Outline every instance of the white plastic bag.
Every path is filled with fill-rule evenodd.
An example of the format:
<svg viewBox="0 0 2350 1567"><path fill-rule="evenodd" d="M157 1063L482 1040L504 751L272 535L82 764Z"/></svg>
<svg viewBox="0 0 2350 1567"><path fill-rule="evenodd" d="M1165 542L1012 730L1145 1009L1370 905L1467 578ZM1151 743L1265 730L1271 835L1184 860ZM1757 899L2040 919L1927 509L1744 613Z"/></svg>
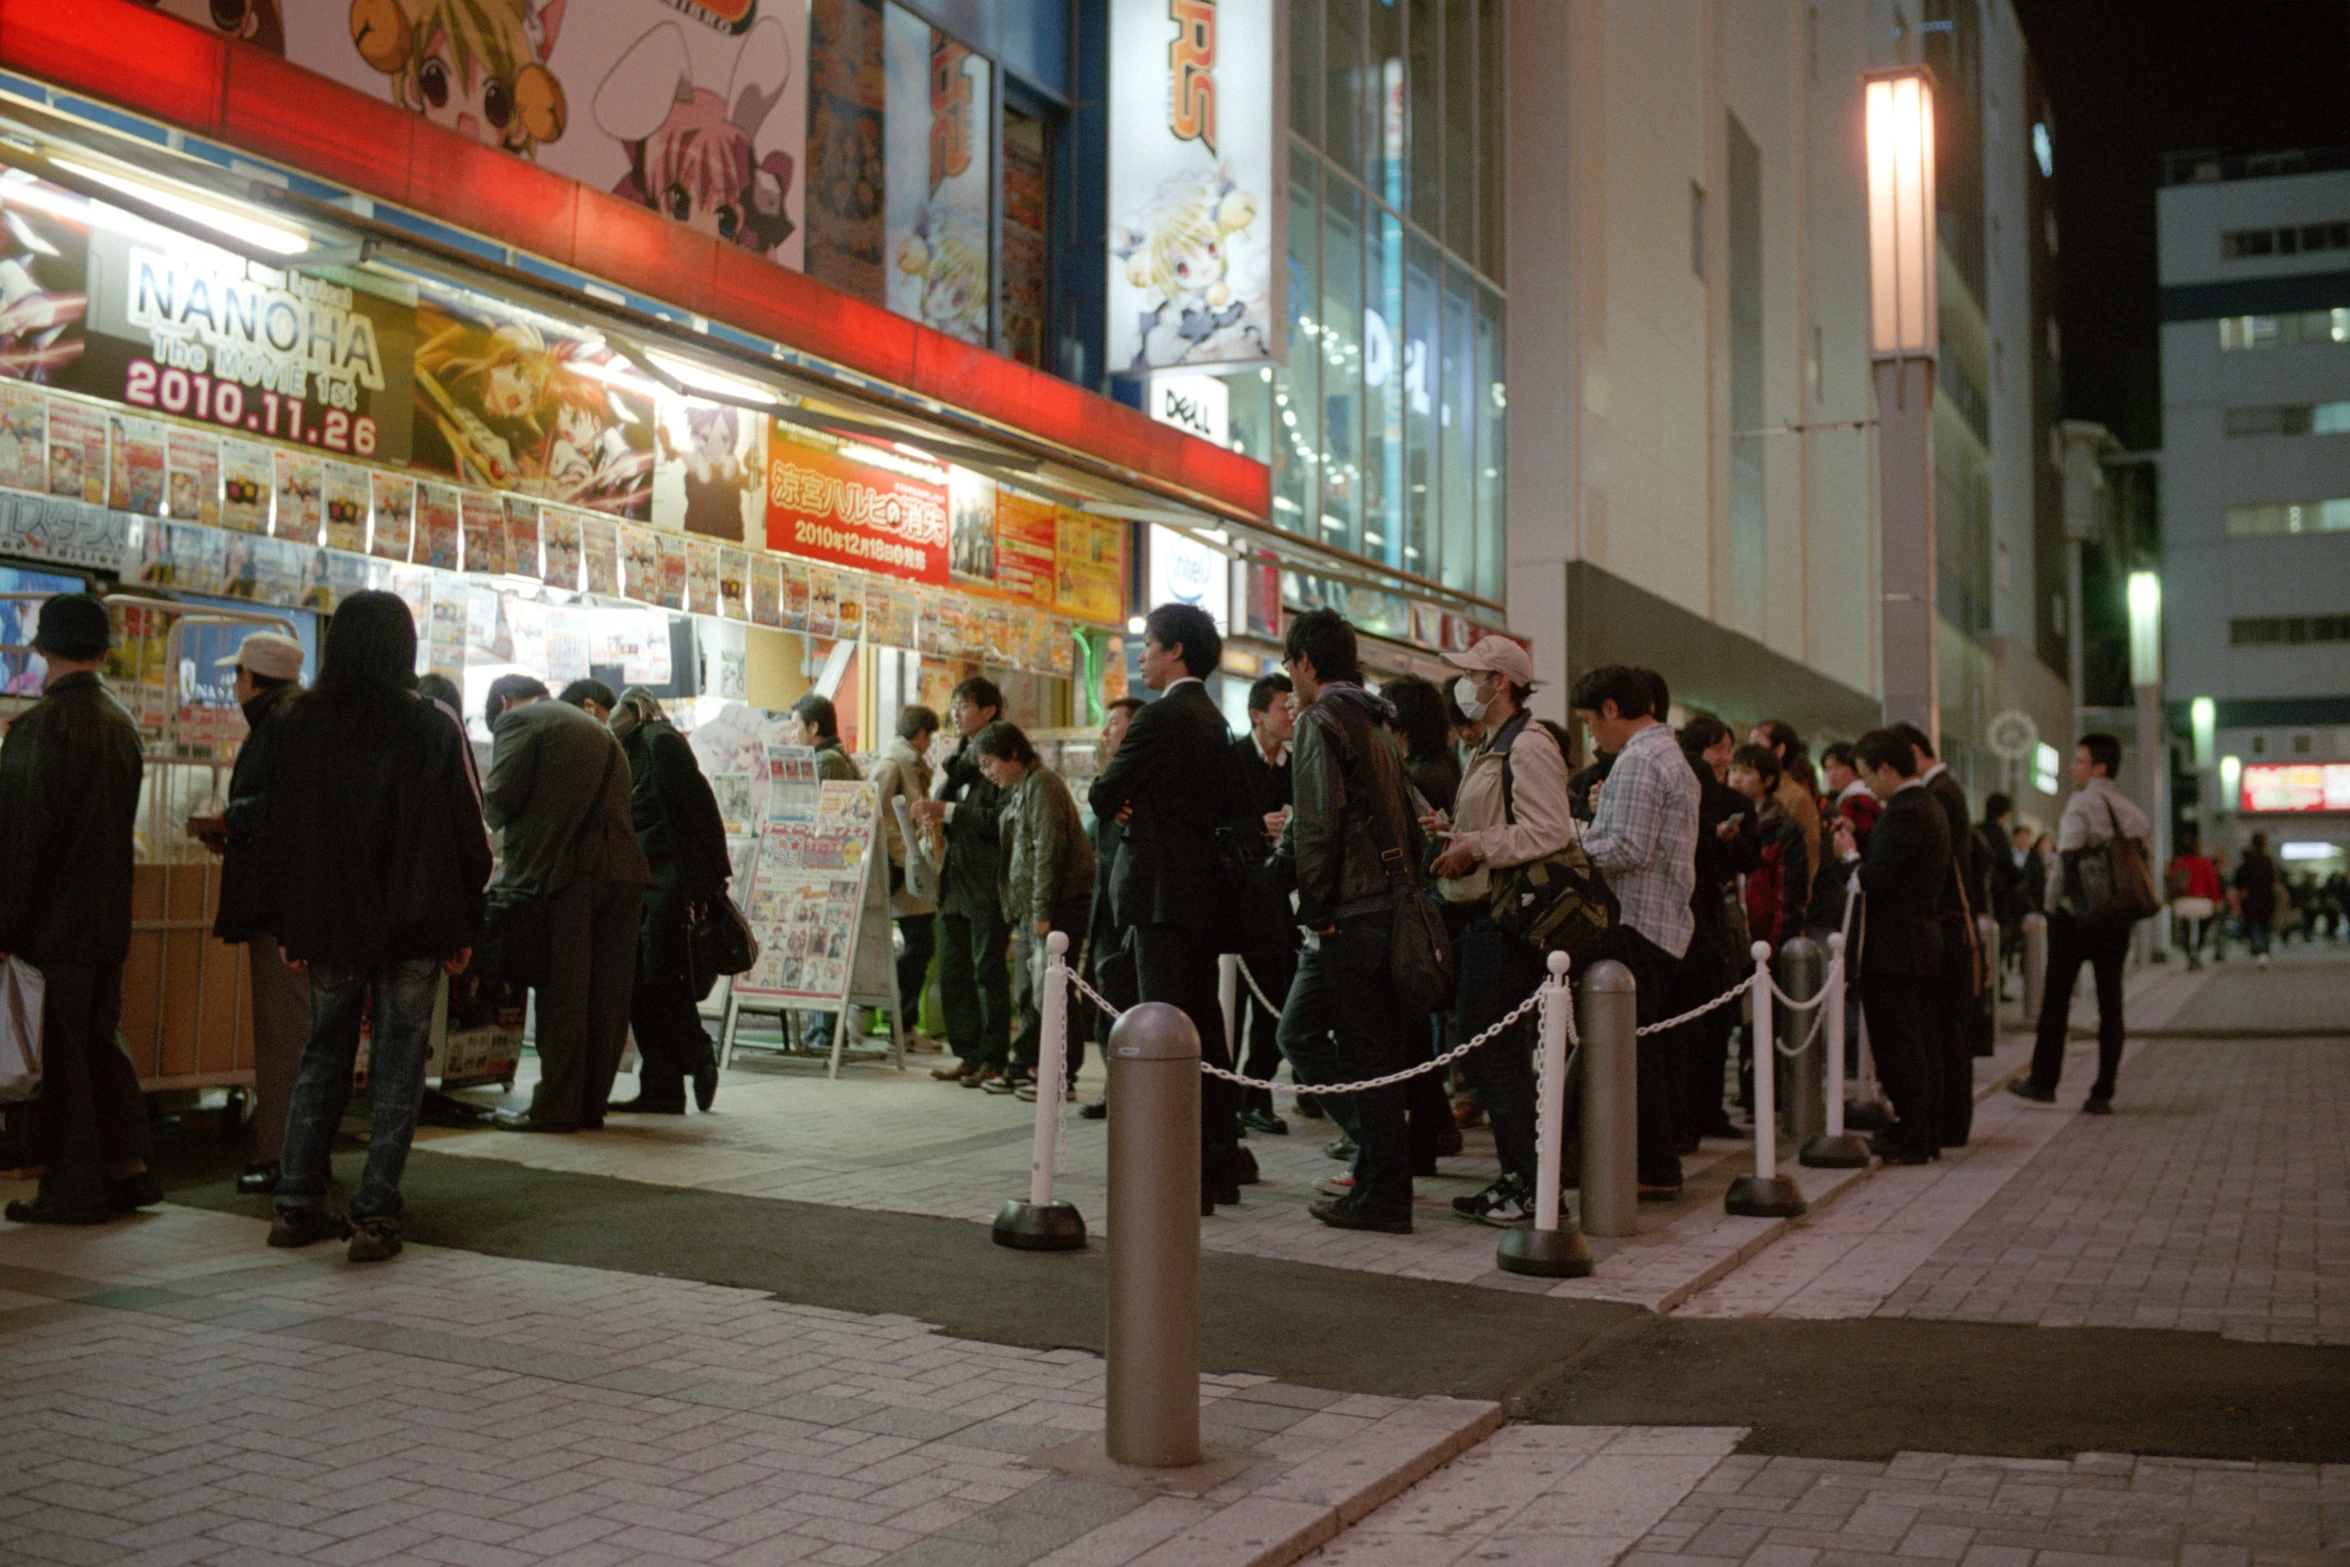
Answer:
<svg viewBox="0 0 2350 1567"><path fill-rule="evenodd" d="M928 840L911 822L907 798L902 793L894 795L891 801L906 849L905 891L919 901L936 903L940 897L941 865Z"/></svg>
<svg viewBox="0 0 2350 1567"><path fill-rule="evenodd" d="M45 981L41 972L14 955L0 961L0 1104L32 1100L39 1092L42 1073L41 1047Z"/></svg>

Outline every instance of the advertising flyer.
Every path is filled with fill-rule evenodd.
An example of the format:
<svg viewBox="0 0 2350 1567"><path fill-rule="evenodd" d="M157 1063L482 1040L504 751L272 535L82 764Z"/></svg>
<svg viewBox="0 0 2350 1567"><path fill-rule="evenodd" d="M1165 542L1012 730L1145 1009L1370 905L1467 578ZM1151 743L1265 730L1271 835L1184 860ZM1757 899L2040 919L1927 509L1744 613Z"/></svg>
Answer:
<svg viewBox="0 0 2350 1567"><path fill-rule="evenodd" d="M623 577L621 591L629 598L648 604L660 603L661 565L658 535L649 529L622 525L617 528Z"/></svg>
<svg viewBox="0 0 2350 1567"><path fill-rule="evenodd" d="M249 533L269 533L274 482L270 450L256 443L224 438L221 444L221 466L223 490L221 521L230 528Z"/></svg>
<svg viewBox="0 0 2350 1567"><path fill-rule="evenodd" d="M1128 524L1121 519L1098 516L1063 507L1056 509L1058 583L1053 598L1060 612L1100 624L1118 624L1124 603L1125 552Z"/></svg>
<svg viewBox="0 0 2350 1567"><path fill-rule="evenodd" d="M177 520L212 526L221 523L220 439L207 432L174 426L166 434L166 513Z"/></svg>
<svg viewBox="0 0 2350 1567"><path fill-rule="evenodd" d="M271 451L274 501L273 535L278 539L314 545L319 542L323 522L322 507L322 461L312 454L282 450Z"/></svg>
<svg viewBox="0 0 2350 1567"><path fill-rule="evenodd" d="M758 625L779 629L783 622L781 598L782 581L781 564L774 556L762 554L751 558L750 593L750 619Z"/></svg>
<svg viewBox="0 0 2350 1567"><path fill-rule="evenodd" d="M46 491L47 398L14 382L0 382L0 487L33 492Z"/></svg>
<svg viewBox="0 0 2350 1567"><path fill-rule="evenodd" d="M463 569L468 573L501 575L507 570L505 516L500 497L490 493L466 490L459 492L463 539Z"/></svg>
<svg viewBox="0 0 2350 1567"><path fill-rule="evenodd" d="M549 586L575 591L580 588L584 543L582 527L584 514L548 506L541 512L541 545L543 552L543 579Z"/></svg>
<svg viewBox="0 0 2350 1567"><path fill-rule="evenodd" d="M619 535L616 525L610 518L595 514L585 514L580 517L582 560L585 592L597 595L616 597L621 595Z"/></svg>
<svg viewBox="0 0 2350 1567"><path fill-rule="evenodd" d="M501 497L504 514L505 571L515 575L536 578L541 576L540 539L540 508L537 502L524 497L507 495Z"/></svg>
<svg viewBox="0 0 2350 1567"><path fill-rule="evenodd" d="M716 616L723 613L719 589L720 566L718 546L700 539L682 540L685 557L685 600L682 607L693 613Z"/></svg>
<svg viewBox="0 0 2350 1567"><path fill-rule="evenodd" d="M734 981L737 996L840 1001L848 991L864 898L865 863L873 839L876 787L865 781L816 782L813 752L802 747L768 747L768 802L744 913L762 947L757 967Z"/></svg>
<svg viewBox="0 0 2350 1567"><path fill-rule="evenodd" d="M325 529L324 541L328 548L358 554L367 552L371 496L367 470L347 464L327 461L324 465L322 488Z"/></svg>
<svg viewBox="0 0 2350 1567"><path fill-rule="evenodd" d="M48 493L96 504L104 503L106 481L106 425L103 417L94 407L54 398L48 411Z"/></svg>
<svg viewBox="0 0 2350 1567"><path fill-rule="evenodd" d="M109 454L107 503L114 508L144 515L159 515L163 504L165 457L165 427L160 421L116 413L108 415Z"/></svg>
<svg viewBox="0 0 2350 1567"><path fill-rule="evenodd" d="M408 562L414 549L416 484L406 477L377 471L369 475L373 518L371 552L378 558L398 562Z"/></svg>
<svg viewBox="0 0 2350 1567"><path fill-rule="evenodd" d="M765 514L764 489L768 421L765 416L731 406L666 395L660 402L651 520L658 527L739 543L761 537Z"/></svg>
<svg viewBox="0 0 2350 1567"><path fill-rule="evenodd" d="M769 439L766 538L769 549L890 576L943 584L948 580L949 513L944 470L872 447L845 445L818 434L777 423Z"/></svg>
<svg viewBox="0 0 2350 1567"><path fill-rule="evenodd" d="M460 493L447 485L420 483L416 486L417 536L412 556L420 563L439 570L457 571L462 563Z"/></svg>

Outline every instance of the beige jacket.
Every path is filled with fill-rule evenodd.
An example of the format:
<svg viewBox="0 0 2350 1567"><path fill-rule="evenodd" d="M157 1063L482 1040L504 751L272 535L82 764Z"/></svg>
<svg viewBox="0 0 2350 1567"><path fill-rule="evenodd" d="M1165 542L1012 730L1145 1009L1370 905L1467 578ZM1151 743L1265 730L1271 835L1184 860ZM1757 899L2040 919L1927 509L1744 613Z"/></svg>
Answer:
<svg viewBox="0 0 2350 1567"><path fill-rule="evenodd" d="M1800 899L1789 896L1789 905L1796 908L1807 907L1813 881L1816 877L1820 861L1821 820L1817 804L1809 790L1791 774L1783 773L1774 798L1778 808L1803 832L1806 852L1806 883Z"/></svg>
<svg viewBox="0 0 2350 1567"><path fill-rule="evenodd" d="M874 765L870 777L877 785L877 809L884 828L890 865L902 873L906 863L907 848L892 800L902 794L910 804L927 799L933 772L928 762L916 752L909 741L895 738ZM893 917L912 917L935 913L935 904L913 897L904 887L902 876L892 878L900 884L889 900Z"/></svg>
<svg viewBox="0 0 2350 1567"><path fill-rule="evenodd" d="M1575 841L1576 829L1568 804L1566 766L1554 739L1541 725L1529 720L1517 733L1507 754L1511 773L1510 810L1505 812L1502 786L1503 754L1492 751L1490 740L1472 756L1456 798L1453 830L1473 843L1480 863L1465 877L1440 881L1440 896L1447 902L1477 903L1488 897L1490 868L1525 864L1562 850Z"/></svg>

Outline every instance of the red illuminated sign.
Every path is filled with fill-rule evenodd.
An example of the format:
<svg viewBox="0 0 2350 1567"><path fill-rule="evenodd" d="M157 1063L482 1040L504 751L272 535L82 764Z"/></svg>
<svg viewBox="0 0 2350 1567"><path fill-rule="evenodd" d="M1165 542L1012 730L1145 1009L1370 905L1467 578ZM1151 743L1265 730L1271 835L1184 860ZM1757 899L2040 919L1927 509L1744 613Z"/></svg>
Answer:
<svg viewBox="0 0 2350 1567"><path fill-rule="evenodd" d="M2319 764L2252 764L2242 767L2240 808L2246 812L2268 813L2289 812L2350 812L2350 763Z"/></svg>

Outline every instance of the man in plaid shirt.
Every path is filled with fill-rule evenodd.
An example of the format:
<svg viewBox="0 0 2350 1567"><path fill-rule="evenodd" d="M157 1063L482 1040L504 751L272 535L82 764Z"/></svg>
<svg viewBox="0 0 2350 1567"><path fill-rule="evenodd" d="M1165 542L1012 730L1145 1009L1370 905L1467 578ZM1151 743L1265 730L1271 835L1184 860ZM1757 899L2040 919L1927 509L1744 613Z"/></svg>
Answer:
<svg viewBox="0 0 2350 1567"><path fill-rule="evenodd" d="M1595 819L1582 835L1583 846L1616 895L1622 918L1609 935L1606 955L1626 964L1635 978L1638 1021L1643 1027L1665 1017L1681 994L1679 971L1695 929L1692 911L1700 790L1664 716L1667 703L1663 678L1651 671L1613 664L1588 671L1574 686L1569 703L1597 747L1616 753L1615 763L1598 792ZM1681 1171L1676 1147L1668 1041L1663 1035L1644 1035L1637 1045L1638 1194L1643 1201L1673 1201L1681 1195Z"/></svg>

